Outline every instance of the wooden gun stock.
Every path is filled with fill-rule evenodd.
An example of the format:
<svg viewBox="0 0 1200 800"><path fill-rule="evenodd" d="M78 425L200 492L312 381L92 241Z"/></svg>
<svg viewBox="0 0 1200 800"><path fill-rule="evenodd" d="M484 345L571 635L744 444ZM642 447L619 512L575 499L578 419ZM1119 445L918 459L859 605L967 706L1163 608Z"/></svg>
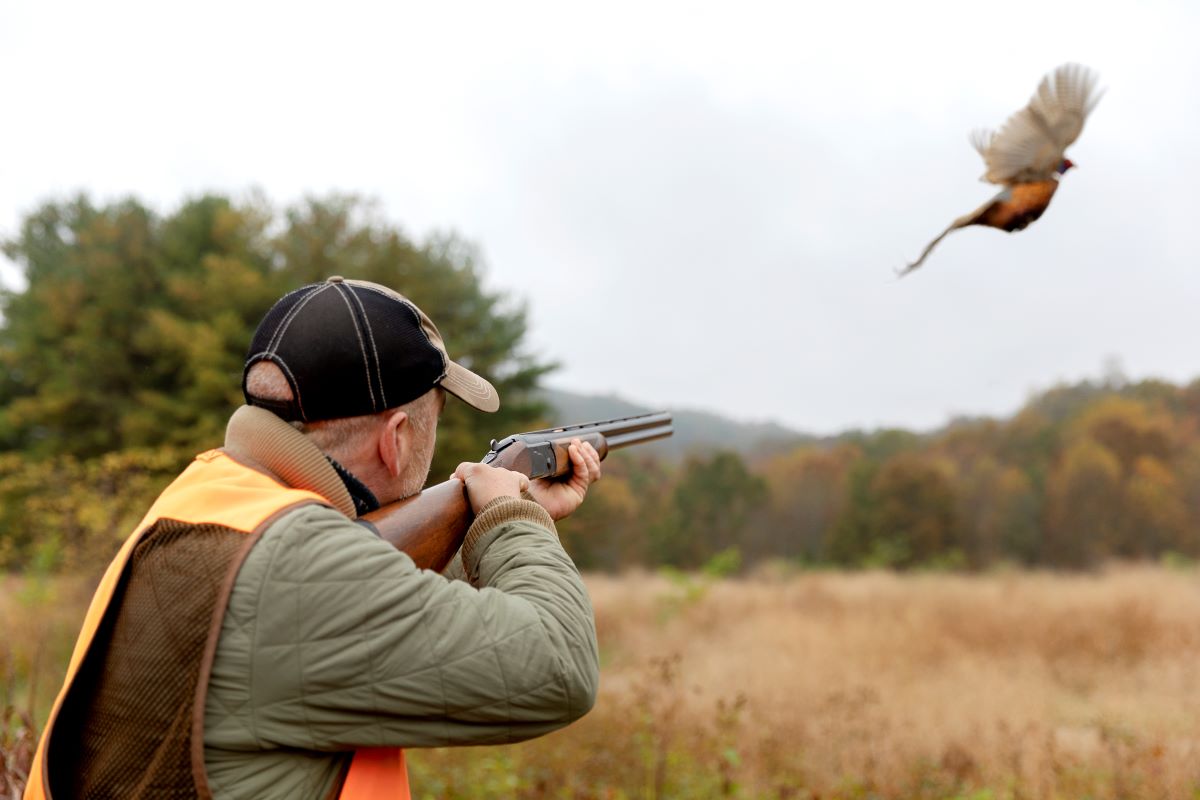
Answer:
<svg viewBox="0 0 1200 800"><path fill-rule="evenodd" d="M376 528L383 539L409 555L419 568L442 571L460 548L474 517L464 486L458 479L450 479L409 498L392 503L361 517ZM483 460L487 464L520 472L532 478L557 478L569 474L572 468L567 449L572 438L591 443L603 460L611 449L671 436L671 415L663 413L571 426L513 435L499 442L493 441L491 450Z"/></svg>

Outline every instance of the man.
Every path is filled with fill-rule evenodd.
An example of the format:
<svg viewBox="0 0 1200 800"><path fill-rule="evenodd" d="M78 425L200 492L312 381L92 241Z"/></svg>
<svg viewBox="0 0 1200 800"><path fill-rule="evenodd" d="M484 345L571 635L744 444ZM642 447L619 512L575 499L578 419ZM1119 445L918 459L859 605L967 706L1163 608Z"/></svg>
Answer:
<svg viewBox="0 0 1200 800"><path fill-rule="evenodd" d="M577 571L558 541L552 521L573 512L600 473L599 457L587 444L572 444L569 480L548 483L481 464L461 463L454 474L464 485L475 516L460 553L444 575L417 569L410 558L382 540L359 515L421 491L431 464L437 420L448 393L485 412L499 408L493 386L449 359L437 328L411 301L380 285L334 277L286 295L268 312L253 338L242 380L247 403L229 421L224 448L203 453L159 498L104 576L84 625L67 678L39 747L26 797L401 798L409 795L401 747L504 743L535 737L568 724L591 709L599 677L592 606Z"/></svg>

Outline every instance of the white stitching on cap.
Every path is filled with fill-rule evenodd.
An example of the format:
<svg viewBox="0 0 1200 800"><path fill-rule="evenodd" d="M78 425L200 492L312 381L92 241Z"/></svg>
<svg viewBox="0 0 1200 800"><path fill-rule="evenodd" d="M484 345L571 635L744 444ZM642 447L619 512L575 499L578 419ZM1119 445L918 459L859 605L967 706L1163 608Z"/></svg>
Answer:
<svg viewBox="0 0 1200 800"><path fill-rule="evenodd" d="M414 304L405 298L394 295L374 287L357 284L361 288L374 292L393 301L399 302L413 312L416 318L417 326L429 345L438 352L442 359L443 368L441 375L434 383L438 383L447 376L449 358L444 349L434 346L420 321L421 314Z"/></svg>
<svg viewBox="0 0 1200 800"><path fill-rule="evenodd" d="M303 419L307 421L307 415L303 408L302 400L300 390L300 385L286 363L281 359L273 354L271 361L281 367L287 374L290 377L293 388L294 397Z"/></svg>
<svg viewBox="0 0 1200 800"><path fill-rule="evenodd" d="M368 359L363 339L357 318L352 305L345 295L342 285L335 284L339 295L347 306L360 346L360 350L363 359L364 371L366 375L368 388L374 412L380 411L374 392L368 365L367 366Z"/></svg>
<svg viewBox="0 0 1200 800"><path fill-rule="evenodd" d="M374 339L371 323L370 319L361 300L354 291L350 290L350 294L362 313L369 339L372 346L372 351L375 357L378 383L383 406L384 410L388 408L381 370L381 363Z"/></svg>
<svg viewBox="0 0 1200 800"><path fill-rule="evenodd" d="M427 343L441 356L442 362L442 372L435 383L439 383L447 375L449 358L444 349L433 345L431 339L421 323L421 314L411 302L405 300L401 303L410 309L416 318L417 326L418 329L426 339Z"/></svg>
<svg viewBox="0 0 1200 800"><path fill-rule="evenodd" d="M252 366L265 361L274 364L282 369L290 379L290 385L292 389L295 401L300 411L302 418L306 419L307 415L304 411L299 389L299 383L284 360L276 354L269 351L264 351L253 355L246 360Z"/></svg>
<svg viewBox="0 0 1200 800"><path fill-rule="evenodd" d="M284 330L290 323L295 314L303 307L316 290L310 287L304 287L288 294L278 302L282 302L292 295L302 291L306 288L309 289L301 299L287 311L269 340L267 346L267 353L273 352L278 345Z"/></svg>
<svg viewBox="0 0 1200 800"><path fill-rule="evenodd" d="M268 345L268 352L274 353L282 341L284 335L297 314L308 302L328 288L327 284L311 292L298 303L290 309L281 323L279 328L272 337Z"/></svg>

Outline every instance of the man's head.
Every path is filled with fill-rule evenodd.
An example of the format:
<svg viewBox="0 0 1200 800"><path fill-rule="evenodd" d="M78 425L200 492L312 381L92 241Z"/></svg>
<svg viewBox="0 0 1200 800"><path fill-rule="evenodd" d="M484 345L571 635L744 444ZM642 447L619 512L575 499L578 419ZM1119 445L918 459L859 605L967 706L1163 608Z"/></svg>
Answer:
<svg viewBox="0 0 1200 800"><path fill-rule="evenodd" d="M433 452L437 419L448 391L482 411L496 411L500 401L492 384L449 359L441 336L429 318L407 299L382 285L333 277L323 283L303 287L279 299L260 324L250 346L243 374L243 391L248 404L263 407L295 425L366 484L384 503L419 491L427 475Z"/></svg>

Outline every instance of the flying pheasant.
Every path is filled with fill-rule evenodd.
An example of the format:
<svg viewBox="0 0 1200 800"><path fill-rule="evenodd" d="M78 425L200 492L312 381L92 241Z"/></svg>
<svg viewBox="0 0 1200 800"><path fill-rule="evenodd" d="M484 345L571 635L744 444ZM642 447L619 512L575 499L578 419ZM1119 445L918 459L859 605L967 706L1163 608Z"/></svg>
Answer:
<svg viewBox="0 0 1200 800"><path fill-rule="evenodd" d="M1096 77L1089 69L1077 64L1064 64L1042 80L1036 93L1025 107L1011 116L998 131L975 131L970 140L984 159L987 169L980 180L1003 186L1003 190L976 210L957 219L925 248L919 259L898 272L901 277L918 268L937 244L952 231L972 225L983 225L1011 232L1023 229L1042 215L1058 187L1059 177L1076 165L1064 155L1065 149L1077 139L1087 118L1103 93L1094 93Z"/></svg>

